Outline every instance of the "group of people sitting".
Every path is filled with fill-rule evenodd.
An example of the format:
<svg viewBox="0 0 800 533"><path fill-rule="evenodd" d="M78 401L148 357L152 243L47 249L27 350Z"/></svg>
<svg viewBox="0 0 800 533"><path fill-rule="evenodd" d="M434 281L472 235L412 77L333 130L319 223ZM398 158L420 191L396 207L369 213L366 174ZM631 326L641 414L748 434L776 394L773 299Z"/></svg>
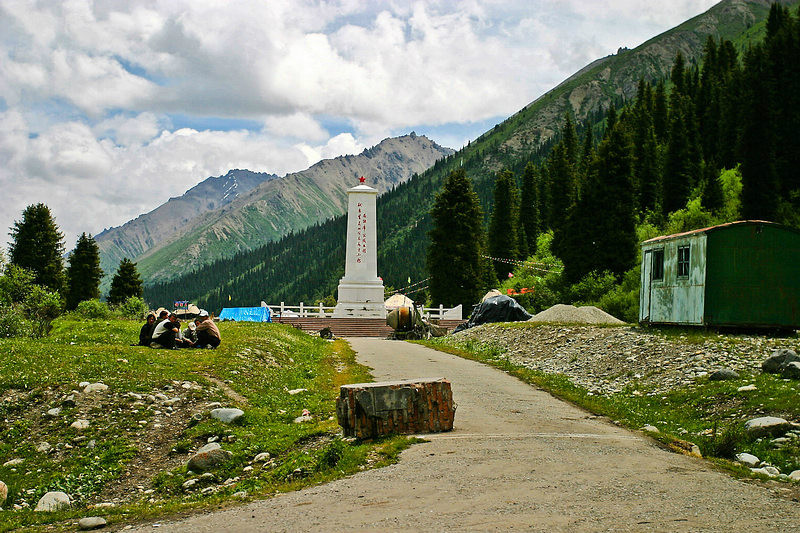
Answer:
<svg viewBox="0 0 800 533"><path fill-rule="evenodd" d="M202 348L213 349L218 347L221 341L220 332L213 319L206 310L201 310L196 318L188 323L187 328L181 331L181 323L176 314L163 310L158 317L152 312L147 316L147 320L140 330L139 346L149 346L153 348L166 348L170 349L185 348Z"/></svg>

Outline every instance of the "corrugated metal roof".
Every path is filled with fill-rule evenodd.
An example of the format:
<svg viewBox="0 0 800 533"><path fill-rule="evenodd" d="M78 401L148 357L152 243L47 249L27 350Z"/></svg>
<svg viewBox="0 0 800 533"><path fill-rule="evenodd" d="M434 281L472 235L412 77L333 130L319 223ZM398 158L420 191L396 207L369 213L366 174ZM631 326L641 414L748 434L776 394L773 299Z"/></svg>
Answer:
<svg viewBox="0 0 800 533"><path fill-rule="evenodd" d="M793 229L774 222L759 220L744 220L740 221L736 221L699 229L689 231L670 235L656 237L642 242L641 244L645 244L679 238L697 234L705 233L737 225L753 225L757 224L784 227L787 229Z"/></svg>

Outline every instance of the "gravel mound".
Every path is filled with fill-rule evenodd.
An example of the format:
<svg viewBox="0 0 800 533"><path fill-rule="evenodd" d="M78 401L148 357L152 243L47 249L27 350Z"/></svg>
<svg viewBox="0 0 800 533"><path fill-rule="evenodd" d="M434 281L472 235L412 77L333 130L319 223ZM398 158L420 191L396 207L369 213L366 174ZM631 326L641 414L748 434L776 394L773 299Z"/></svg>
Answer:
<svg viewBox="0 0 800 533"><path fill-rule="evenodd" d="M572 305L557 304L533 316L529 321L534 322L559 323L594 324L624 324L624 322L594 306L588 306L576 307Z"/></svg>

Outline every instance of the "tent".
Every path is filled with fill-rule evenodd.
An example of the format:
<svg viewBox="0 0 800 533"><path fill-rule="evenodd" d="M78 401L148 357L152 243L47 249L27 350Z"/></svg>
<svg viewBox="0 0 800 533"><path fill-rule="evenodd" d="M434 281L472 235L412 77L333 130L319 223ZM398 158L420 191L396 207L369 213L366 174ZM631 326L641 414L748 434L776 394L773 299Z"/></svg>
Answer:
<svg viewBox="0 0 800 533"><path fill-rule="evenodd" d="M501 294L496 296L491 296L476 307L467 322L460 325L453 332L457 332L485 323L500 322L526 321L532 316L514 299L506 295Z"/></svg>
<svg viewBox="0 0 800 533"><path fill-rule="evenodd" d="M272 322L269 308L265 307L243 307L241 308L223 308L219 316L219 320L245 321L254 322Z"/></svg>

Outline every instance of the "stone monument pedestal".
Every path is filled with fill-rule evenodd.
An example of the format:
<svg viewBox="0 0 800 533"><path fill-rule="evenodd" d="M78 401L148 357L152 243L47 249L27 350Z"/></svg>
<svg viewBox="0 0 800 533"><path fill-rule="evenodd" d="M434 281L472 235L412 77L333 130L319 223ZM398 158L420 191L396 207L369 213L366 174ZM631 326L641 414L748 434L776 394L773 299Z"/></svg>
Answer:
<svg viewBox="0 0 800 533"><path fill-rule="evenodd" d="M374 318L386 318L384 303L384 288L382 280L377 276L376 204L377 190L364 184L364 180L362 176L361 184L348 190L348 214L345 274L338 287L337 304L333 313L334 318L351 318L355 317Z"/></svg>
<svg viewBox="0 0 800 533"><path fill-rule="evenodd" d="M383 297L384 293L384 285L379 279L372 283L367 282L349 281L342 277L338 289L338 298L336 307L333 313L333 317L356 317L385 318L386 314Z"/></svg>

